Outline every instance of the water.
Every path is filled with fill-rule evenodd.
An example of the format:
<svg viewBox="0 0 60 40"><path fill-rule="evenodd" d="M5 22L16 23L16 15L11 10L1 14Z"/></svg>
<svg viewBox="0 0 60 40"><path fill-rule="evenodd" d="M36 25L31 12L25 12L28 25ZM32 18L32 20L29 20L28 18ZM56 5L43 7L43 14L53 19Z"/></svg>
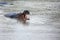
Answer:
<svg viewBox="0 0 60 40"><path fill-rule="evenodd" d="M60 8L59 5L60 7L60 2L36 2L22 1L17 2L19 1L15 2L17 1L12 2L15 4L13 5L8 5L0 6L0 10L1 8L0 13L0 40L60 40L60 13L59 10L60 12ZM12 19L4 17L4 14L6 14L10 12L14 12L18 13L19 12L24 12L22 11L26 9L29 10L31 14L30 15L30 20L26 22L28 23L24 24L20 22L15 19Z"/></svg>

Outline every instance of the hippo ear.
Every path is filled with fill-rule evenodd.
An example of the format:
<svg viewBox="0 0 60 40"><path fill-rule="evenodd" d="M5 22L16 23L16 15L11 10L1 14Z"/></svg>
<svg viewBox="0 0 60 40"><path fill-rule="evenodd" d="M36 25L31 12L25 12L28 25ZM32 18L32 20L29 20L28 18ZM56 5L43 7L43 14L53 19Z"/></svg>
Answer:
<svg viewBox="0 0 60 40"><path fill-rule="evenodd" d="M31 13L27 10L23 10L25 11L23 13L29 14Z"/></svg>

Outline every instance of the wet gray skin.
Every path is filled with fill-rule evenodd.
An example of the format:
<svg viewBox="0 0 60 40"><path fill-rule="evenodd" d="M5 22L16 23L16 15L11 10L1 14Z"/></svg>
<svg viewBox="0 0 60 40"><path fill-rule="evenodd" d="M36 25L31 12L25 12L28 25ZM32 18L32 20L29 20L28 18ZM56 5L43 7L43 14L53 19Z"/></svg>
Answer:
<svg viewBox="0 0 60 40"><path fill-rule="evenodd" d="M0 7L1 8L0 11L0 40L60 40L60 2L39 2L33 1L35 2L29 1L18 1L16 2L17 1L13 2L15 4L13 5L7 5ZM22 12L26 9L30 11L30 20L28 20L24 25L23 23L18 21L19 20L13 19L11 19L4 16L6 14L11 12L20 13L18 12Z"/></svg>

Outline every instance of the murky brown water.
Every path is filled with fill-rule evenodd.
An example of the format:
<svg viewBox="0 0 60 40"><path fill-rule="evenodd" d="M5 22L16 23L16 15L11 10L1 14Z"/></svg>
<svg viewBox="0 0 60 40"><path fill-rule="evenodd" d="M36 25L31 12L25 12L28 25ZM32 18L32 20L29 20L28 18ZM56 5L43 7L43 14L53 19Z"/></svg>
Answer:
<svg viewBox="0 0 60 40"><path fill-rule="evenodd" d="M30 2L24 1L26 2L23 1L19 1L21 2L14 2L14 5L8 5L2 6L0 7L1 9L0 13L1 11L0 16L0 40L60 40L60 11L59 13L60 9L59 5L60 7L60 2ZM29 22L28 20L26 24L22 24L22 23L17 21L16 19L12 19L4 17L4 14L11 12L20 12L21 10L21 12L26 9L27 9L29 10L31 14L30 13L30 18Z"/></svg>

